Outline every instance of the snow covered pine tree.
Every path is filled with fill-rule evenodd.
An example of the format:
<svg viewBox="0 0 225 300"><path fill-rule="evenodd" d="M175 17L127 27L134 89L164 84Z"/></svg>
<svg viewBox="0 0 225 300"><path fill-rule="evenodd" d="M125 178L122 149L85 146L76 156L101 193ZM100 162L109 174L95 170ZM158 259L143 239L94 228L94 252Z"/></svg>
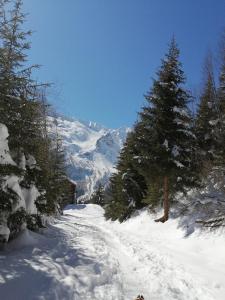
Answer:
<svg viewBox="0 0 225 300"><path fill-rule="evenodd" d="M145 175L148 180L150 187L156 184L163 187L163 193L164 213L163 217L156 220L162 222L167 221L169 216L169 200L173 194L179 191L184 191L185 187L193 186L195 181L194 162L193 158L195 141L195 137L193 133L193 121L188 106L190 95L184 88L185 78L179 60L179 50L173 37L168 52L162 61L162 65L157 74L159 79L154 80L153 85L150 91L146 96L147 104L140 114L140 123L142 123L143 133L139 143L143 145L140 148L143 153L139 159L144 161L145 169Z"/></svg>

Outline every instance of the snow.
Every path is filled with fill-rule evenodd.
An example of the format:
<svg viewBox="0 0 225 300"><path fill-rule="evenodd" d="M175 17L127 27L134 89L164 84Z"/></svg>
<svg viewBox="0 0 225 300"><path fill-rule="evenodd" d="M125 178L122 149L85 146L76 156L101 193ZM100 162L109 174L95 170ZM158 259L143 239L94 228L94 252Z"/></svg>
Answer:
<svg viewBox="0 0 225 300"><path fill-rule="evenodd" d="M24 154L23 153L20 159L19 168L25 171L26 169L26 159Z"/></svg>
<svg viewBox="0 0 225 300"><path fill-rule="evenodd" d="M225 258L224 245L225 241L224 232L211 233L196 231L187 238L186 233L179 225L178 219L171 219L165 224L154 223L155 216L150 215L146 209L138 213L129 220L123 223L105 221L102 208L96 205L89 205L71 205L67 207L63 216L41 234L32 233L26 230L21 234L20 238L9 244L7 249L0 254L0 292L2 299L12 300L17 299L43 299L54 300L58 299L81 300L132 300L139 294L143 294L146 300L176 300L223 300L225 292Z"/></svg>
<svg viewBox="0 0 225 300"><path fill-rule="evenodd" d="M190 116L187 110L186 110L182 108L182 109L176 106L173 107L173 112L175 112L182 116L187 117L189 118Z"/></svg>
<svg viewBox="0 0 225 300"><path fill-rule="evenodd" d="M18 209L22 208L29 214L37 214L37 208L35 204L36 199L40 194L38 190L34 184L30 184L30 187L26 189L21 187L21 182L23 179L23 175L18 176L13 174L0 176L1 182L0 189L6 192L13 191L14 193L15 199L12 198L10 199L12 208L10 212L4 210L0 212L0 241L7 241L9 237L10 232L7 226L7 220L10 214L15 213ZM26 167L32 168L36 167L36 161L34 157L29 154L26 159L24 154L21 155L20 161L18 166L16 164L12 159L10 153L8 145L8 136L9 136L7 127L3 124L0 124L0 165L12 165L18 167L22 170L26 173Z"/></svg>
<svg viewBox="0 0 225 300"><path fill-rule="evenodd" d="M48 120L50 132L54 133L54 129L55 125L54 124L55 120L57 121L59 134L60 134L67 145L69 144L76 145L79 152L88 152L92 150L95 146L97 141L106 131L102 126L100 129L95 125L93 129L93 123L90 122L87 124L83 122L76 120L69 120L65 118L60 117L58 118L49 117Z"/></svg>
<svg viewBox="0 0 225 300"><path fill-rule="evenodd" d="M0 224L0 232L1 240L5 240L3 241L7 242L9 237L10 231L8 227L7 226L7 225Z"/></svg>
<svg viewBox="0 0 225 300"><path fill-rule="evenodd" d="M9 136L7 127L3 124L0 123L0 164L7 165L16 165L16 164L11 157L9 153L8 140L7 141L8 136Z"/></svg>
<svg viewBox="0 0 225 300"><path fill-rule="evenodd" d="M68 175L70 179L77 183L79 201L85 200L89 200L90 197L99 183L107 184L110 176L115 171L114 167L117 161L119 153L125 141L127 134L130 130L129 128L107 129L102 126L92 122L85 122L74 119L73 120L62 117L53 118L49 116L48 120L50 133L54 135L55 121L58 125L58 132L62 139L64 149L65 149L67 163ZM80 193L79 194L79 190L84 192Z"/></svg>
<svg viewBox="0 0 225 300"><path fill-rule="evenodd" d="M37 209L35 203L35 202L37 198L40 194L38 190L35 185L31 184L32 185L28 188L30 189L21 188L20 184L21 178L15 175L11 175L9 176L5 176L4 179L5 179L4 183L2 186L3 190L7 187L11 189L15 192L18 197L18 201L17 202L13 204L13 210L15 211L20 208L24 208L28 214L35 214L37 213Z"/></svg>
<svg viewBox="0 0 225 300"><path fill-rule="evenodd" d="M196 137L194 133L190 130L180 129L178 129L178 131L183 132L185 135L193 137L195 140L196 138Z"/></svg>
<svg viewBox="0 0 225 300"><path fill-rule="evenodd" d="M15 175L11 175L9 176L5 176L4 178L4 182L2 185L2 189L10 188L14 191L18 198L17 202L13 204L13 211L15 211L19 209L20 208L24 208L28 214L35 214L37 213L37 209L35 203L35 202L37 198L40 194L38 190L35 185L32 184L29 189L21 188L20 184L21 178Z"/></svg>
<svg viewBox="0 0 225 300"><path fill-rule="evenodd" d="M210 120L209 123L211 126L214 126L218 124L219 123L219 119L215 119L217 120Z"/></svg>
<svg viewBox="0 0 225 300"><path fill-rule="evenodd" d="M14 100L21 101L21 97L16 96L12 95L8 95L10 94L6 95L6 97L7 97Z"/></svg>
<svg viewBox="0 0 225 300"><path fill-rule="evenodd" d="M15 211L20 208L26 208L25 202L21 188L20 183L20 179L18 176L14 175L4 176L4 181L2 185L2 189L5 190L6 188L10 188L13 192L14 191L18 198L18 202L17 200L16 203L13 203L13 211Z"/></svg>
<svg viewBox="0 0 225 300"><path fill-rule="evenodd" d="M179 147L176 145L174 145L172 149L172 155L175 157L179 156Z"/></svg>
<svg viewBox="0 0 225 300"><path fill-rule="evenodd" d="M168 140L166 138L163 144L164 147L168 150L169 149L168 146Z"/></svg>
<svg viewBox="0 0 225 300"><path fill-rule="evenodd" d="M37 214L37 208L35 204L36 199L40 196L40 194L38 190L35 185L32 184L29 189L25 189L25 188L22 189L23 197L25 201L26 212L29 214Z"/></svg>
<svg viewBox="0 0 225 300"><path fill-rule="evenodd" d="M173 160L173 161L176 165L178 168L184 168L184 165L180 162L176 160Z"/></svg>
<svg viewBox="0 0 225 300"><path fill-rule="evenodd" d="M35 168L37 164L36 159L31 155L27 155L26 165L31 169Z"/></svg>
<svg viewBox="0 0 225 300"><path fill-rule="evenodd" d="M211 102L207 102L208 108L212 109L213 107L213 103Z"/></svg>
<svg viewBox="0 0 225 300"><path fill-rule="evenodd" d="M122 180L124 180L126 178L127 174L127 172L126 172L122 174Z"/></svg>
<svg viewBox="0 0 225 300"><path fill-rule="evenodd" d="M175 123L179 125L182 125L186 128L190 128L190 124L186 122L185 122L182 120L178 118L176 118L174 119L174 123Z"/></svg>
<svg viewBox="0 0 225 300"><path fill-rule="evenodd" d="M41 242L43 238L40 235L28 230L29 229L24 229L17 238L16 240L11 241L9 245L7 250L12 253L16 253L16 251L21 251L23 248L37 245Z"/></svg>

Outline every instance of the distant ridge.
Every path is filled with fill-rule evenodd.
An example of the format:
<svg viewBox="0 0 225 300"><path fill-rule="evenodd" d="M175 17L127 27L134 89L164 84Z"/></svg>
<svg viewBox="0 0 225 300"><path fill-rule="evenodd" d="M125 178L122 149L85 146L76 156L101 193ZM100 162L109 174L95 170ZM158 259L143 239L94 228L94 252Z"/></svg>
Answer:
<svg viewBox="0 0 225 300"><path fill-rule="evenodd" d="M114 168L118 158L119 153L125 141L127 134L130 130L129 128L109 129L95 122L82 121L75 118L67 117L58 114L55 116L49 116L49 128L50 132L54 133L54 121L57 121L59 134L61 135L66 153L68 176L77 183L79 200L87 201L98 184L101 183L104 185L108 182L110 176L115 170Z"/></svg>

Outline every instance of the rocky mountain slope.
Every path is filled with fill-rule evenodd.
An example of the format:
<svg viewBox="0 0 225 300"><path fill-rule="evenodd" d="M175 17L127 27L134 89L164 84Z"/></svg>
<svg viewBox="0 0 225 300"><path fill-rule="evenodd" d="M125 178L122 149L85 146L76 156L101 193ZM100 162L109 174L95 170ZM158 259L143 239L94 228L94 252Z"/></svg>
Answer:
<svg viewBox="0 0 225 300"><path fill-rule="evenodd" d="M74 119L71 119L63 117L57 117L56 119L58 126L58 131L62 138L64 147L66 151L66 155L69 177L77 183L78 189L78 196L80 200L87 200L99 183L106 184L113 171L121 148L126 138L129 128L109 129L105 128L102 126L92 122L85 122ZM54 130L54 117L49 117L49 125L50 131Z"/></svg>

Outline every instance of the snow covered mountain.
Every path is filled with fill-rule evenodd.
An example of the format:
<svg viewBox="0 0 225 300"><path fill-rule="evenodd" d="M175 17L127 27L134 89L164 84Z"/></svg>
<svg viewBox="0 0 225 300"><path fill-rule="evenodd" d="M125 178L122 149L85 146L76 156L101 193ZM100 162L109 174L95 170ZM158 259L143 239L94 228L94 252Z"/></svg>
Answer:
<svg viewBox="0 0 225 300"><path fill-rule="evenodd" d="M69 177L77 183L78 189L78 196L82 199L87 200L95 188L99 183L106 184L114 169L120 151L126 138L129 128L109 129L105 128L102 126L92 122L85 122L74 119L65 118L60 116L56 118L58 126L58 130L63 140L63 145L66 151L67 164ZM50 131L54 130L54 117L49 117L49 123Z"/></svg>

